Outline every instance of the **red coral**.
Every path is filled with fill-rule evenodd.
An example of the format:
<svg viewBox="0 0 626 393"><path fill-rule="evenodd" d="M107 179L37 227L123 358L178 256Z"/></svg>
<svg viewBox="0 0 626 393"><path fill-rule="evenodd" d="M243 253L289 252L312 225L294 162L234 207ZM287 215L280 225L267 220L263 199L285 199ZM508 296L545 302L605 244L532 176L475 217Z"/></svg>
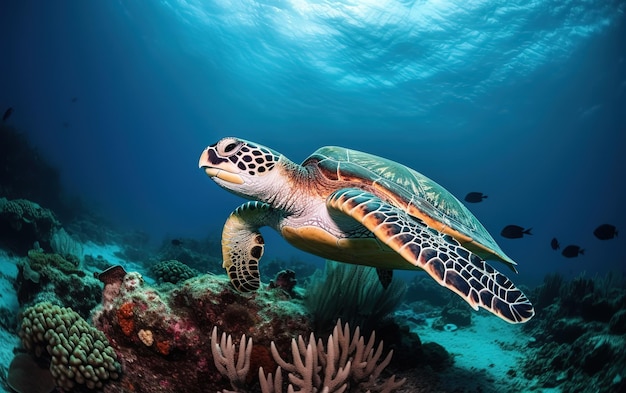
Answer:
<svg viewBox="0 0 626 393"><path fill-rule="evenodd" d="M120 306L116 313L118 324L123 332L126 336L130 336L133 332L135 328L134 315L134 304L131 302L127 302Z"/></svg>
<svg viewBox="0 0 626 393"><path fill-rule="evenodd" d="M164 340L162 341L157 341L156 343L156 347L159 353L160 353L165 356L169 354L171 349L171 344L168 340Z"/></svg>

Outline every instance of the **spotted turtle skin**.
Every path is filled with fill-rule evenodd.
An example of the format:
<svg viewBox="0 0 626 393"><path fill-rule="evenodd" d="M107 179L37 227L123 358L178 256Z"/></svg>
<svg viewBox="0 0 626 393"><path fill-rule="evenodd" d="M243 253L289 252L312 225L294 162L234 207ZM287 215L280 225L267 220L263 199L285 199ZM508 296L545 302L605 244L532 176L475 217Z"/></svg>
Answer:
<svg viewBox="0 0 626 393"><path fill-rule="evenodd" d="M250 200L233 211L225 223L222 235L223 264L234 287L241 291L255 291L260 285L258 266L265 247L259 228L266 226L273 228L295 247L327 259L376 267L383 286L388 285L392 269L424 270L437 282L460 296L476 310L481 307L511 323L525 322L534 315L533 307L525 295L505 276L484 260L491 259L503 262L514 271L516 263L504 253L481 223L458 199L437 183L416 171L391 160L366 153L335 146L320 147L299 166L273 149L239 138L227 137L206 148L201 155L199 165L213 181L230 192Z"/></svg>

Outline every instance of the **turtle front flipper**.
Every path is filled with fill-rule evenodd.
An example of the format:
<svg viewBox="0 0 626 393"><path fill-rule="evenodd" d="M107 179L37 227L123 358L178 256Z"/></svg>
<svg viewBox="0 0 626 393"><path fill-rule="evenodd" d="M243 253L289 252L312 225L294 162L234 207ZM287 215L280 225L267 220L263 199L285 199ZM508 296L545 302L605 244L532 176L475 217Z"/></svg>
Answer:
<svg viewBox="0 0 626 393"><path fill-rule="evenodd" d="M480 306L510 323L521 323L530 319L534 314L533 307L527 297L506 277L489 265L477 255L462 247L458 241L449 235L443 234L435 230L401 210L372 194L359 189L338 189L327 198L327 206L352 217L372 232L380 240L412 264L424 270L441 285L446 287L459 295L476 310Z"/></svg>
<svg viewBox="0 0 626 393"><path fill-rule="evenodd" d="M254 201L250 201L240 206L231 213L224 226L222 234L222 244L223 266L226 270L232 284L239 292L248 292L257 290L260 285L260 279L258 265L264 251L264 240L258 228L269 224L273 212L269 204Z"/></svg>

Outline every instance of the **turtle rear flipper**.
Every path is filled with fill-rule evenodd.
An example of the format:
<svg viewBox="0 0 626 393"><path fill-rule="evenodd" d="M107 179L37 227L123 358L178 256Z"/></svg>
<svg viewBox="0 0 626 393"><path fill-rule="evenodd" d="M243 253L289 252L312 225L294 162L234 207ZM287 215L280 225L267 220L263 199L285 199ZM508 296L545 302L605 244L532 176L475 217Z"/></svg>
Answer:
<svg viewBox="0 0 626 393"><path fill-rule="evenodd" d="M449 235L443 234L431 229L422 222L411 217L405 212L385 202L373 194L359 189L348 188L336 191L327 198L327 206L352 217L374 233L376 237L404 257L408 262L424 270L441 285L446 287L456 293L469 303L476 311L480 306L510 323L523 323L534 315L533 307L525 295L506 277L496 270L475 254L462 247L458 241Z"/></svg>
<svg viewBox="0 0 626 393"><path fill-rule="evenodd" d="M260 279L258 265L264 251L264 239L259 231L259 227L266 226L273 211L268 204L255 201L250 201L240 206L231 213L224 226L222 234L222 244L223 266L226 270L232 284L238 291L245 292L256 291L260 285Z"/></svg>

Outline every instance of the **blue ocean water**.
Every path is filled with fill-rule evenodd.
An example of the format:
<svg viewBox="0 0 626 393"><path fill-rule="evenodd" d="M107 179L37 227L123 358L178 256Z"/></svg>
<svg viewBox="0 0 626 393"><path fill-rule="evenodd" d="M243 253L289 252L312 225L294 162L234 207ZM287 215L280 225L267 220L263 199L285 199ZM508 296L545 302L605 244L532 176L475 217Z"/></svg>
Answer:
<svg viewBox="0 0 626 393"><path fill-rule="evenodd" d="M405 164L434 179L461 199L469 191L483 191L490 198L469 207L520 267L516 282L537 282L548 272L559 271L569 276L612 270L626 271L626 254L623 237L601 242L591 234L598 224L609 223L626 229L624 178L626 174L626 38L625 5L620 1L259 1L167 1L45 2L25 0L0 3L0 108L15 108L8 122L26 133L45 157L58 167L67 190L98 206L109 219L126 227L147 231L155 240L167 236L204 237L211 232L219 236L224 219L242 200L219 189L196 166L203 148L230 134L271 146L298 163L322 145L339 145L373 153ZM563 245L576 244L585 249L585 255L568 260L550 248L550 240L556 236ZM278 237L268 232L267 255L300 255ZM533 236L511 240L498 235L508 223L532 228Z"/></svg>

